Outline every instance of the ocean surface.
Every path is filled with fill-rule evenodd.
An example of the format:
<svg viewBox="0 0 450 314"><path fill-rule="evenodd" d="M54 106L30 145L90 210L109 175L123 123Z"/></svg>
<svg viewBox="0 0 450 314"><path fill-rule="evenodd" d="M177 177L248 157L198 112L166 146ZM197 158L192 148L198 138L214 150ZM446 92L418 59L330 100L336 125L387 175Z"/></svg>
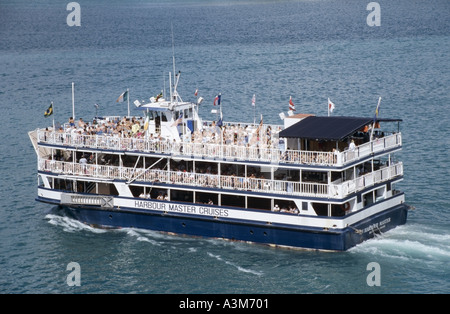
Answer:
<svg viewBox="0 0 450 314"><path fill-rule="evenodd" d="M68 26L66 5L71 1L37 0L0 0L0 101L2 138L0 142L0 293L201 293L272 293L276 294L333 293L450 293L450 17L450 2L446 0L412 0L380 1L380 26L368 26L369 0L303 0L297 1L247 0L95 1L79 0L81 26ZM264 122L281 124L278 113L287 111L290 95L299 113L327 114L327 98L336 105L334 115L373 116L381 95L380 118L402 118L403 151L396 156L404 162L405 179L397 187L406 193L407 203L415 207L406 224L342 253L330 253L272 248L254 244L168 235L139 229L98 230L57 214L51 205L36 202L37 186L36 156L26 132L58 122L65 123L72 114L71 83L75 82L75 109L77 118L92 119L96 113L94 104L99 104L99 115L126 115L127 103L116 103L117 97L129 87L133 114L139 115L132 102L154 96L167 86L173 50L181 77L178 90L183 100L194 100L195 89L205 99L200 110L205 119L214 119L211 112L214 96L221 93L225 121L253 121L252 95L256 94L256 115L263 114ZM79 264L81 277L80 286L69 286L66 281L72 270L66 268L71 261ZM380 264L380 286L369 286L366 280L372 271L366 268L371 261ZM54 114L50 119L43 116L50 103L54 102Z"/></svg>

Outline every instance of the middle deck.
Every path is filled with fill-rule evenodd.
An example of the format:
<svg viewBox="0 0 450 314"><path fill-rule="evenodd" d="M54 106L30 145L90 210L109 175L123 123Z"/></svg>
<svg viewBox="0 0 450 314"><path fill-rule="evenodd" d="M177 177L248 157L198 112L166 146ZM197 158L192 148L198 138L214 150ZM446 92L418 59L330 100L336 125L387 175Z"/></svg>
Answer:
<svg viewBox="0 0 450 314"><path fill-rule="evenodd" d="M255 146L232 144L223 144L204 142L200 143L192 142L172 142L159 139L138 138L107 135L87 135L65 132L51 132L40 129L37 133L38 143L54 147L62 146L66 149L83 149L99 151L124 152L139 154L143 153L164 156L171 156L175 158L195 158L215 160L248 161L266 163L286 164L290 166L309 166L332 167L340 168L375 154L389 152L402 147L402 133L396 133L382 137L378 137L370 141L357 146L352 150L337 151L333 152L299 150L261 146Z"/></svg>

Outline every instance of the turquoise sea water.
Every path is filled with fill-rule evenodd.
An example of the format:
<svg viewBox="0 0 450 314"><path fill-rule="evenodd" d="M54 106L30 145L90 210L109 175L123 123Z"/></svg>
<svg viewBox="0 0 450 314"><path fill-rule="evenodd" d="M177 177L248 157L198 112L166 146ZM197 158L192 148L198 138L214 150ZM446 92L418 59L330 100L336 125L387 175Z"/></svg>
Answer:
<svg viewBox="0 0 450 314"><path fill-rule="evenodd" d="M366 22L368 1L355 0L277 1L174 0L170 1L78 1L81 9L81 26L68 27L66 1L1 1L0 6L0 98L2 139L0 147L0 293L387 293L450 293L450 195L448 191L450 172L450 92L450 4L447 0L421 1L380 1L380 27L369 27ZM327 97L335 102L335 115L373 116L379 96L383 97L379 116L401 118L404 149L398 156L404 163L405 180L398 187L406 192L407 202L417 209L410 211L407 224L343 253L330 253L277 249L252 244L174 236L133 229L108 231L94 229L56 214L49 205L36 202L36 157L27 135L27 131L53 124L42 115L53 100L55 122L66 122L71 113L71 83L75 82L76 116L91 119L95 114L94 104L98 102L100 115L126 115L126 105L114 101L129 87L132 99L146 99L159 93L172 68L171 24L173 28L177 69L182 73L178 91L184 100L193 100L196 88L205 100L201 108L202 115L209 120L214 96L221 91L225 121L253 121L252 95L256 94L256 110L268 123L281 123L277 114L288 109L288 99L292 96L298 112L327 115ZM81 286L67 286L67 264L77 262L81 269ZM381 270L381 286L370 286L366 283L369 262L379 263Z"/></svg>

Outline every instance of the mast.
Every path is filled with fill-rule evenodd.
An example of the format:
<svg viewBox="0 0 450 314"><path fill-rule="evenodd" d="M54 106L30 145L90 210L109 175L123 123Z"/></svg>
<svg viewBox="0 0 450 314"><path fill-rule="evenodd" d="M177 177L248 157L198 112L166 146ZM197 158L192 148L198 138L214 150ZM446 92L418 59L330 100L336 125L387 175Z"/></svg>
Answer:
<svg viewBox="0 0 450 314"><path fill-rule="evenodd" d="M175 60L174 45L174 39L173 30L173 26L171 23L172 39L172 52L173 56L172 54L173 64L173 72L175 76L175 68L176 70L175 64Z"/></svg>
<svg viewBox="0 0 450 314"><path fill-rule="evenodd" d="M127 97L128 111L128 117L130 117L130 105L129 101L130 97L129 92L129 88L127 88Z"/></svg>
<svg viewBox="0 0 450 314"><path fill-rule="evenodd" d="M176 76L175 60L174 43L173 25L173 23L171 23L171 28L172 46L172 55L173 67L174 83L172 87L173 88L173 92L171 94L171 103L176 97Z"/></svg>
<svg viewBox="0 0 450 314"><path fill-rule="evenodd" d="M374 122L373 123L370 137L370 141L374 140L373 139L373 135L376 122L376 121L378 117L379 108L381 100L381 96L380 95L378 102L374 118Z"/></svg>
<svg viewBox="0 0 450 314"><path fill-rule="evenodd" d="M75 122L75 110L74 95L74 82L72 82L72 116Z"/></svg>

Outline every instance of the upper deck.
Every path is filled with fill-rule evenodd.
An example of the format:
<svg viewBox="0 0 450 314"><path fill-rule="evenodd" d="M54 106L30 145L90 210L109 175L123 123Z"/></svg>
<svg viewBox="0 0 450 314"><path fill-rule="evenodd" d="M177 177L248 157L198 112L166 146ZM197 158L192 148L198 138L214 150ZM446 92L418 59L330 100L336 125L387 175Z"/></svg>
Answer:
<svg viewBox="0 0 450 314"><path fill-rule="evenodd" d="M202 131L196 131L189 136L185 136L181 141L172 141L153 134L147 135L137 133L133 135L124 134L122 130L109 129L106 122L100 126L96 126L97 133L89 135L84 128L61 127L58 131L43 129L37 129L37 144L46 146L59 147L66 149L79 149L116 152L141 153L169 156L176 158L193 158L213 160L222 160L243 162L247 161L274 164L285 164L289 166L333 167L337 168L344 167L370 156L399 149L402 145L402 136L400 132L387 135L376 134L372 139L366 142L360 140L361 144L344 148L342 151L334 149L330 151L318 150L290 149L287 143L289 139L278 137L283 127L275 125L265 125L261 127L249 124L225 123L225 128L220 128L211 123L206 125ZM342 146L343 142L335 143ZM145 125L142 120L140 125Z"/></svg>

